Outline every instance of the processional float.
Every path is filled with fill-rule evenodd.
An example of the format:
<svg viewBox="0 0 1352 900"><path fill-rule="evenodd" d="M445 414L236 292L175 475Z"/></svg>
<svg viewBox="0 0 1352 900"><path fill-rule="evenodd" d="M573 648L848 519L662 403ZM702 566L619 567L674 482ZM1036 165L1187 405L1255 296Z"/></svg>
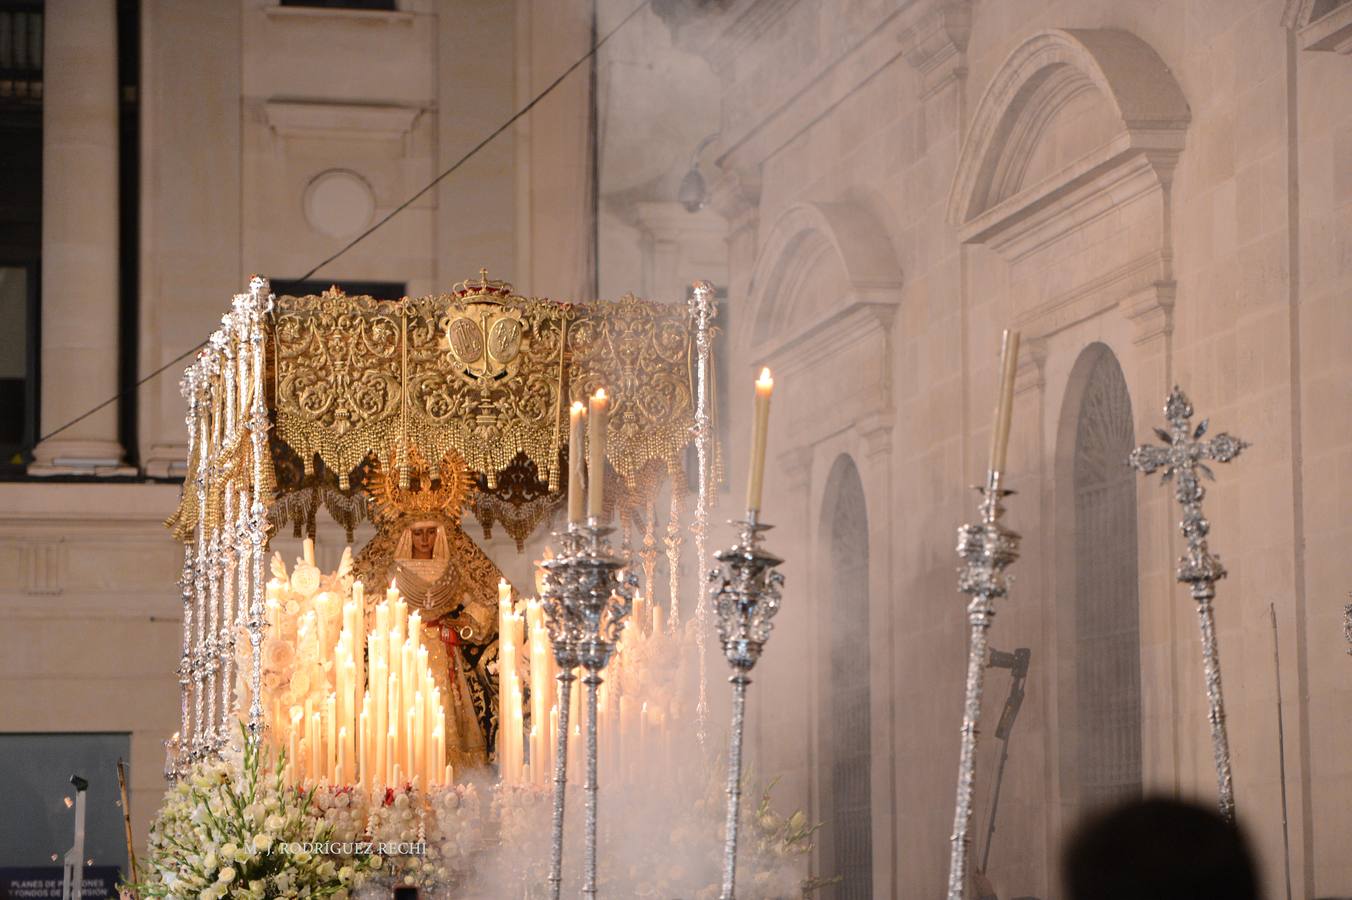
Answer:
<svg viewBox="0 0 1352 900"><path fill-rule="evenodd" d="M442 528L437 537L459 547L473 543L458 532L461 508L472 511L486 532L499 525L521 545L563 503L562 473L581 471L584 443L576 431L569 442L569 406L591 398L591 500L585 518L571 517L545 570L542 596L562 691L556 826L560 837L570 669L580 664L588 697L586 894L595 894L596 689L640 578L649 598L657 593L658 497L664 488L671 495L663 543L669 568L669 626L680 624L682 533L690 529L702 560L712 488L719 476L712 407L713 291L701 282L688 306L645 302L629 295L614 302L568 303L524 297L483 271L448 294L389 302L332 291L308 297L274 297L266 280L254 277L186 373L181 387L188 404L189 468L180 507L167 524L185 548L180 584L185 625L179 666L180 730L167 744L166 775L172 779L237 742L236 721L243 720L245 740L259 741L290 724L321 727L309 737L323 745L323 720L345 717L358 735L359 686L388 651L350 638L347 681L338 675L337 703L289 724L266 700L264 648L277 614L266 579L269 543L280 525L314 536L319 509L326 509L349 533L368 518L382 529L350 568L378 586L393 543L391 525L430 515ZM495 588L491 563L473 548L456 590L483 593ZM392 613L363 594L359 583L351 588L355 608L343 610L343 629ZM352 749L338 775L369 763L352 731L340 730L337 743ZM693 523L684 521L688 477L698 484ZM704 591L694 605L701 632L709 629ZM404 634L419 623L402 610ZM607 539L617 530L624 541L616 552ZM695 473L688 473L687 449L693 446ZM557 896L558 848L552 875Z"/></svg>

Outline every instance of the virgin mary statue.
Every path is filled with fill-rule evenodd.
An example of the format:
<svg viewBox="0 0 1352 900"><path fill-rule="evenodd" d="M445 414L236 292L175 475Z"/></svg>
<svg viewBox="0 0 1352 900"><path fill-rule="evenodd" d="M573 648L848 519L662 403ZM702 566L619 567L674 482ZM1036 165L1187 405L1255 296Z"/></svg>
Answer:
<svg viewBox="0 0 1352 900"><path fill-rule="evenodd" d="M410 522L400 535L389 570L390 578L411 607L421 610L424 626L422 644L428 650L429 669L433 672L446 703L448 758L457 768L479 766L487 763L487 734L475 705L475 695L484 693L475 665L467 658L467 649L479 650L487 643L490 602L468 589L454 566L446 526L436 520L426 519Z"/></svg>
<svg viewBox="0 0 1352 900"><path fill-rule="evenodd" d="M439 488L399 489L377 471L378 533L354 558L354 575L369 584L393 584L412 608L418 610L423 624L421 643L428 653L428 663L444 698L448 761L458 769L487 765L496 725L497 585L502 573L460 527L459 516L463 490L448 477ZM369 594L367 616L371 615L373 592Z"/></svg>

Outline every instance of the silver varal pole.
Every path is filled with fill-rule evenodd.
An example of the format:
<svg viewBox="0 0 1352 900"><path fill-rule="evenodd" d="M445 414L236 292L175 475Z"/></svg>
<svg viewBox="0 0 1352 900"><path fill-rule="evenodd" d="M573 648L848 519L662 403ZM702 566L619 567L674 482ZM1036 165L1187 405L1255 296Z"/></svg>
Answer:
<svg viewBox="0 0 1352 900"><path fill-rule="evenodd" d="M994 599L1007 593L1009 581L1003 570L1017 559L1020 536L1003 525L1000 520L1004 512L1001 500L1013 492L1001 488L1002 472L991 470L982 489L984 497L980 506L981 522L959 527L957 551L965 563L959 570L959 590L973 597L967 606L970 631L959 768L951 846L947 900L964 900L974 789L977 740L988 648L988 631L994 612Z"/></svg>
<svg viewBox="0 0 1352 900"><path fill-rule="evenodd" d="M1215 596L1215 583L1227 574L1218 557L1209 552L1206 539L1210 526L1202 511L1201 503L1206 493L1199 480L1199 473L1214 481L1214 473L1202 460L1229 462L1238 456L1248 443L1223 432L1208 441L1201 441L1210 421L1205 419L1193 429L1189 424L1194 411L1189 400L1178 386L1174 386L1165 403L1164 413L1171 426L1168 431L1157 428L1156 433L1167 446L1140 445L1129 456L1129 464L1146 475L1162 468L1164 482L1174 481L1176 498L1184 511L1180 526L1188 546L1178 565L1176 577L1179 582L1189 584L1191 596L1197 602L1203 652L1204 669L1214 761L1217 773L1219 810L1226 820L1233 821L1235 809L1218 648L1212 602Z"/></svg>
<svg viewBox="0 0 1352 900"><path fill-rule="evenodd" d="M575 677L571 672L578 665L576 645L582 631L572 615L562 595L568 584L564 570L551 566L548 559L540 564L544 571L541 605L558 669L558 712L559 718L554 761L551 853L549 881L549 896L554 900L559 900L561 893L564 820L567 778L567 739L570 727L571 689ZM578 535L571 525L569 531L555 535L565 557L576 553Z"/></svg>
<svg viewBox="0 0 1352 900"><path fill-rule="evenodd" d="M717 311L714 301L714 289L711 283L702 280L693 282L689 310L694 323L694 337L696 354L694 423L692 429L698 469L698 491L694 519L690 527L695 542L696 558L702 566L705 556L711 492L713 429L711 411L711 363L713 324ZM698 660L698 695L696 707L696 735L701 748L705 744L708 707L706 635L708 615L708 606L702 593L697 600L695 613Z"/></svg>
<svg viewBox="0 0 1352 900"><path fill-rule="evenodd" d="M629 559L612 551L607 536L615 530L592 517L584 524L571 526L562 542L564 552L540 563L545 572L542 606L561 670L567 662L581 666L586 672L582 680L587 690L585 751L586 759L583 896L595 898L597 891L597 691L625 620L630 613L638 578L627 570ZM561 886L563 781L556 769L555 788L555 857L551 865L551 896L558 898ZM561 750L557 761L564 760L566 752L565 714L560 710ZM565 640L571 653L566 659L558 656L559 639Z"/></svg>
<svg viewBox="0 0 1352 900"><path fill-rule="evenodd" d="M784 560L762 549L763 532L772 527L758 521L756 511L751 510L744 521L732 523L740 529L737 544L714 555L720 566L709 573L710 593L718 619L718 633L727 659L734 672L729 679L732 686L732 710L726 790L727 798L721 900L734 900L736 863L741 793L742 752L747 687L750 683L749 673L759 659L773 626L771 620L779 609L783 576L776 568Z"/></svg>

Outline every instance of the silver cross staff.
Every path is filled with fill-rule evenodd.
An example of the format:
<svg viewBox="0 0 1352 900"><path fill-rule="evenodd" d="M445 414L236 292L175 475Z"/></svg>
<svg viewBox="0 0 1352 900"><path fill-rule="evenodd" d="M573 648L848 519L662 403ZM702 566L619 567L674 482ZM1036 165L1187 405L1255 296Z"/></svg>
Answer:
<svg viewBox="0 0 1352 900"><path fill-rule="evenodd" d="M1167 446L1141 445L1130 453L1129 464L1146 475L1164 469L1162 483L1174 480L1176 498L1184 509L1180 526L1189 546L1177 565L1177 581L1191 585L1191 595L1198 604L1214 760L1217 770L1220 813L1230 822L1234 817L1233 787L1212 601L1215 596L1215 582L1225 577L1226 571L1216 556L1209 551L1206 540L1210 525L1203 514L1201 504L1206 492L1198 480L1198 471L1214 481L1214 474L1204 461L1231 462L1249 443L1223 432L1208 441L1201 441L1210 421L1205 419L1192 430L1189 423L1194 411L1190 402L1178 386L1174 386L1165 403L1164 413L1171 430L1156 428L1155 432Z"/></svg>

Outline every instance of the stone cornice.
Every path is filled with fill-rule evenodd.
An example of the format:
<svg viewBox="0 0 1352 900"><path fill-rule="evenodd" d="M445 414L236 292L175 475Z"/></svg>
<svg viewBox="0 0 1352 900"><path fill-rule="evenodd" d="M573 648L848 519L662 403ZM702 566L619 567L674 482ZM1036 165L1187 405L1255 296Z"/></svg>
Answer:
<svg viewBox="0 0 1352 900"><path fill-rule="evenodd" d="M971 0L939 0L912 26L905 29L900 38L907 61L922 75L923 96L929 96L955 80L964 78L967 71L966 50L971 28Z"/></svg>
<svg viewBox="0 0 1352 900"><path fill-rule="evenodd" d="M334 136L347 140L402 140L413 128L418 118L424 111L424 107L374 102L368 103L336 102L325 100L270 98L263 104L263 112L266 123L278 136L285 138L316 138Z"/></svg>
<svg viewBox="0 0 1352 900"><path fill-rule="evenodd" d="M1040 183L1029 187L1002 201L960 226L959 235L964 243L985 244L1013 263L1107 213L1140 195L1156 189L1170 180L1182 142L1179 135L1176 148L1148 151L1132 146L1130 138L1124 135Z"/></svg>
<svg viewBox="0 0 1352 900"><path fill-rule="evenodd" d="M880 335L888 339L897 308L897 303L867 299L856 294L849 294L843 298L840 307L799 330L794 335L760 350L754 354L754 368L769 366L777 374L790 375L807 370L827 359L848 359L850 351L858 349L859 345ZM889 400L881 404L884 408L891 407ZM891 385L880 385L885 392Z"/></svg>
<svg viewBox="0 0 1352 900"><path fill-rule="evenodd" d="M0 484L0 540L12 540L32 536L32 529L40 529L47 535L66 529L95 530L119 534L130 528L152 531L163 535L166 542L172 541L162 523L179 505L180 486L175 484L118 483L108 484L77 482L50 483L14 482Z"/></svg>

